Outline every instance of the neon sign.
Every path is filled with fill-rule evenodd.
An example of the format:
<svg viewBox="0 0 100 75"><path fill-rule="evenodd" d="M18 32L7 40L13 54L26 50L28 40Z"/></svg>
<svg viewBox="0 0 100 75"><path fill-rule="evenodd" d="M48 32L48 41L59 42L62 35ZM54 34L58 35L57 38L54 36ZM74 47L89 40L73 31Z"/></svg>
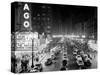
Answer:
<svg viewBox="0 0 100 75"><path fill-rule="evenodd" d="M27 21L30 17L29 12L25 12L24 15L23 15L25 20L23 24L25 28L28 28L30 25L29 21ZM30 10L28 4L25 4L23 10L26 11L26 10L29 11Z"/></svg>
<svg viewBox="0 0 100 75"><path fill-rule="evenodd" d="M29 32L19 32L21 33L16 33L16 50L32 50L32 43L33 33Z"/></svg>

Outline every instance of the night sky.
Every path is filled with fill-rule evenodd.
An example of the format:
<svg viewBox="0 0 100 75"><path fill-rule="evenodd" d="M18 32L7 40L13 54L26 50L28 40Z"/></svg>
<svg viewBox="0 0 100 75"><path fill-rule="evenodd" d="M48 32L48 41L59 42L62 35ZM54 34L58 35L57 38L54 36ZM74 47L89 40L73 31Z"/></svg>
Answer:
<svg viewBox="0 0 100 75"><path fill-rule="evenodd" d="M59 35L60 33L62 34L66 34L66 33L70 34L70 33L74 32L74 33L78 31L76 30L78 30L80 26L79 27L80 24L78 23L82 23L87 22L92 18L90 17L96 18L97 16L97 8L95 7L82 6L78 6L66 5L57 5L53 6L53 30L56 35L59 31Z"/></svg>

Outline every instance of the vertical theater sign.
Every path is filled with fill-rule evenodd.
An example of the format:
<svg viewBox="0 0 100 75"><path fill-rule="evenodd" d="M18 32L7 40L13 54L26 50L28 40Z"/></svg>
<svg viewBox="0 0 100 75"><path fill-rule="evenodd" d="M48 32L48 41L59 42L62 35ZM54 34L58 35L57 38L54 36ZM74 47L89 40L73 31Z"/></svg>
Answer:
<svg viewBox="0 0 100 75"><path fill-rule="evenodd" d="M27 28L31 25L30 24L28 20L30 17L28 10L29 11L30 10L28 4L25 4L23 10L26 11L23 16L24 16L25 21L24 22L23 24L25 28Z"/></svg>
<svg viewBox="0 0 100 75"><path fill-rule="evenodd" d="M17 32L15 33L16 39L16 51L31 51L32 49L32 45L33 33L31 31L31 23L30 12L31 12L28 4L26 4L28 3L24 4L23 9L20 11L23 12L23 16L21 18L22 22L21 20L21 26L22 24L21 28L21 32Z"/></svg>

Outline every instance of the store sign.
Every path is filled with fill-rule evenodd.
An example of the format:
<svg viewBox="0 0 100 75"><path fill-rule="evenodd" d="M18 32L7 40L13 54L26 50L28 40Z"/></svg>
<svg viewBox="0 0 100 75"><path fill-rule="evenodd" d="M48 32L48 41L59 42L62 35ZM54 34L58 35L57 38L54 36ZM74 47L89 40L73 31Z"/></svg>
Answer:
<svg viewBox="0 0 100 75"><path fill-rule="evenodd" d="M29 11L30 10L28 4L25 4L23 10L28 12L23 13L25 14L23 15L25 20L23 24L25 28L27 28L31 25L30 24L28 20L30 17L28 10Z"/></svg>

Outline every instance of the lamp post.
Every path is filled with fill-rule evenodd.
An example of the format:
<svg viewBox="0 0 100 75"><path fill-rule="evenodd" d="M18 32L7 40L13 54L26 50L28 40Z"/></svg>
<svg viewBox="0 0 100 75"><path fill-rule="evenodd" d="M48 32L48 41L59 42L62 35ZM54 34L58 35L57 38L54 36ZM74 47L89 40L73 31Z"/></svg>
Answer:
<svg viewBox="0 0 100 75"><path fill-rule="evenodd" d="M32 39L32 63L31 68L35 67L34 66L33 59L34 58L33 54L33 50L34 46L33 48L34 44L34 39Z"/></svg>
<svg viewBox="0 0 100 75"><path fill-rule="evenodd" d="M34 32L32 38L32 63L31 68L35 67L34 66L33 57L34 59L34 53L33 55L34 51L34 43L35 39L39 38L38 37L38 33L36 32Z"/></svg>

